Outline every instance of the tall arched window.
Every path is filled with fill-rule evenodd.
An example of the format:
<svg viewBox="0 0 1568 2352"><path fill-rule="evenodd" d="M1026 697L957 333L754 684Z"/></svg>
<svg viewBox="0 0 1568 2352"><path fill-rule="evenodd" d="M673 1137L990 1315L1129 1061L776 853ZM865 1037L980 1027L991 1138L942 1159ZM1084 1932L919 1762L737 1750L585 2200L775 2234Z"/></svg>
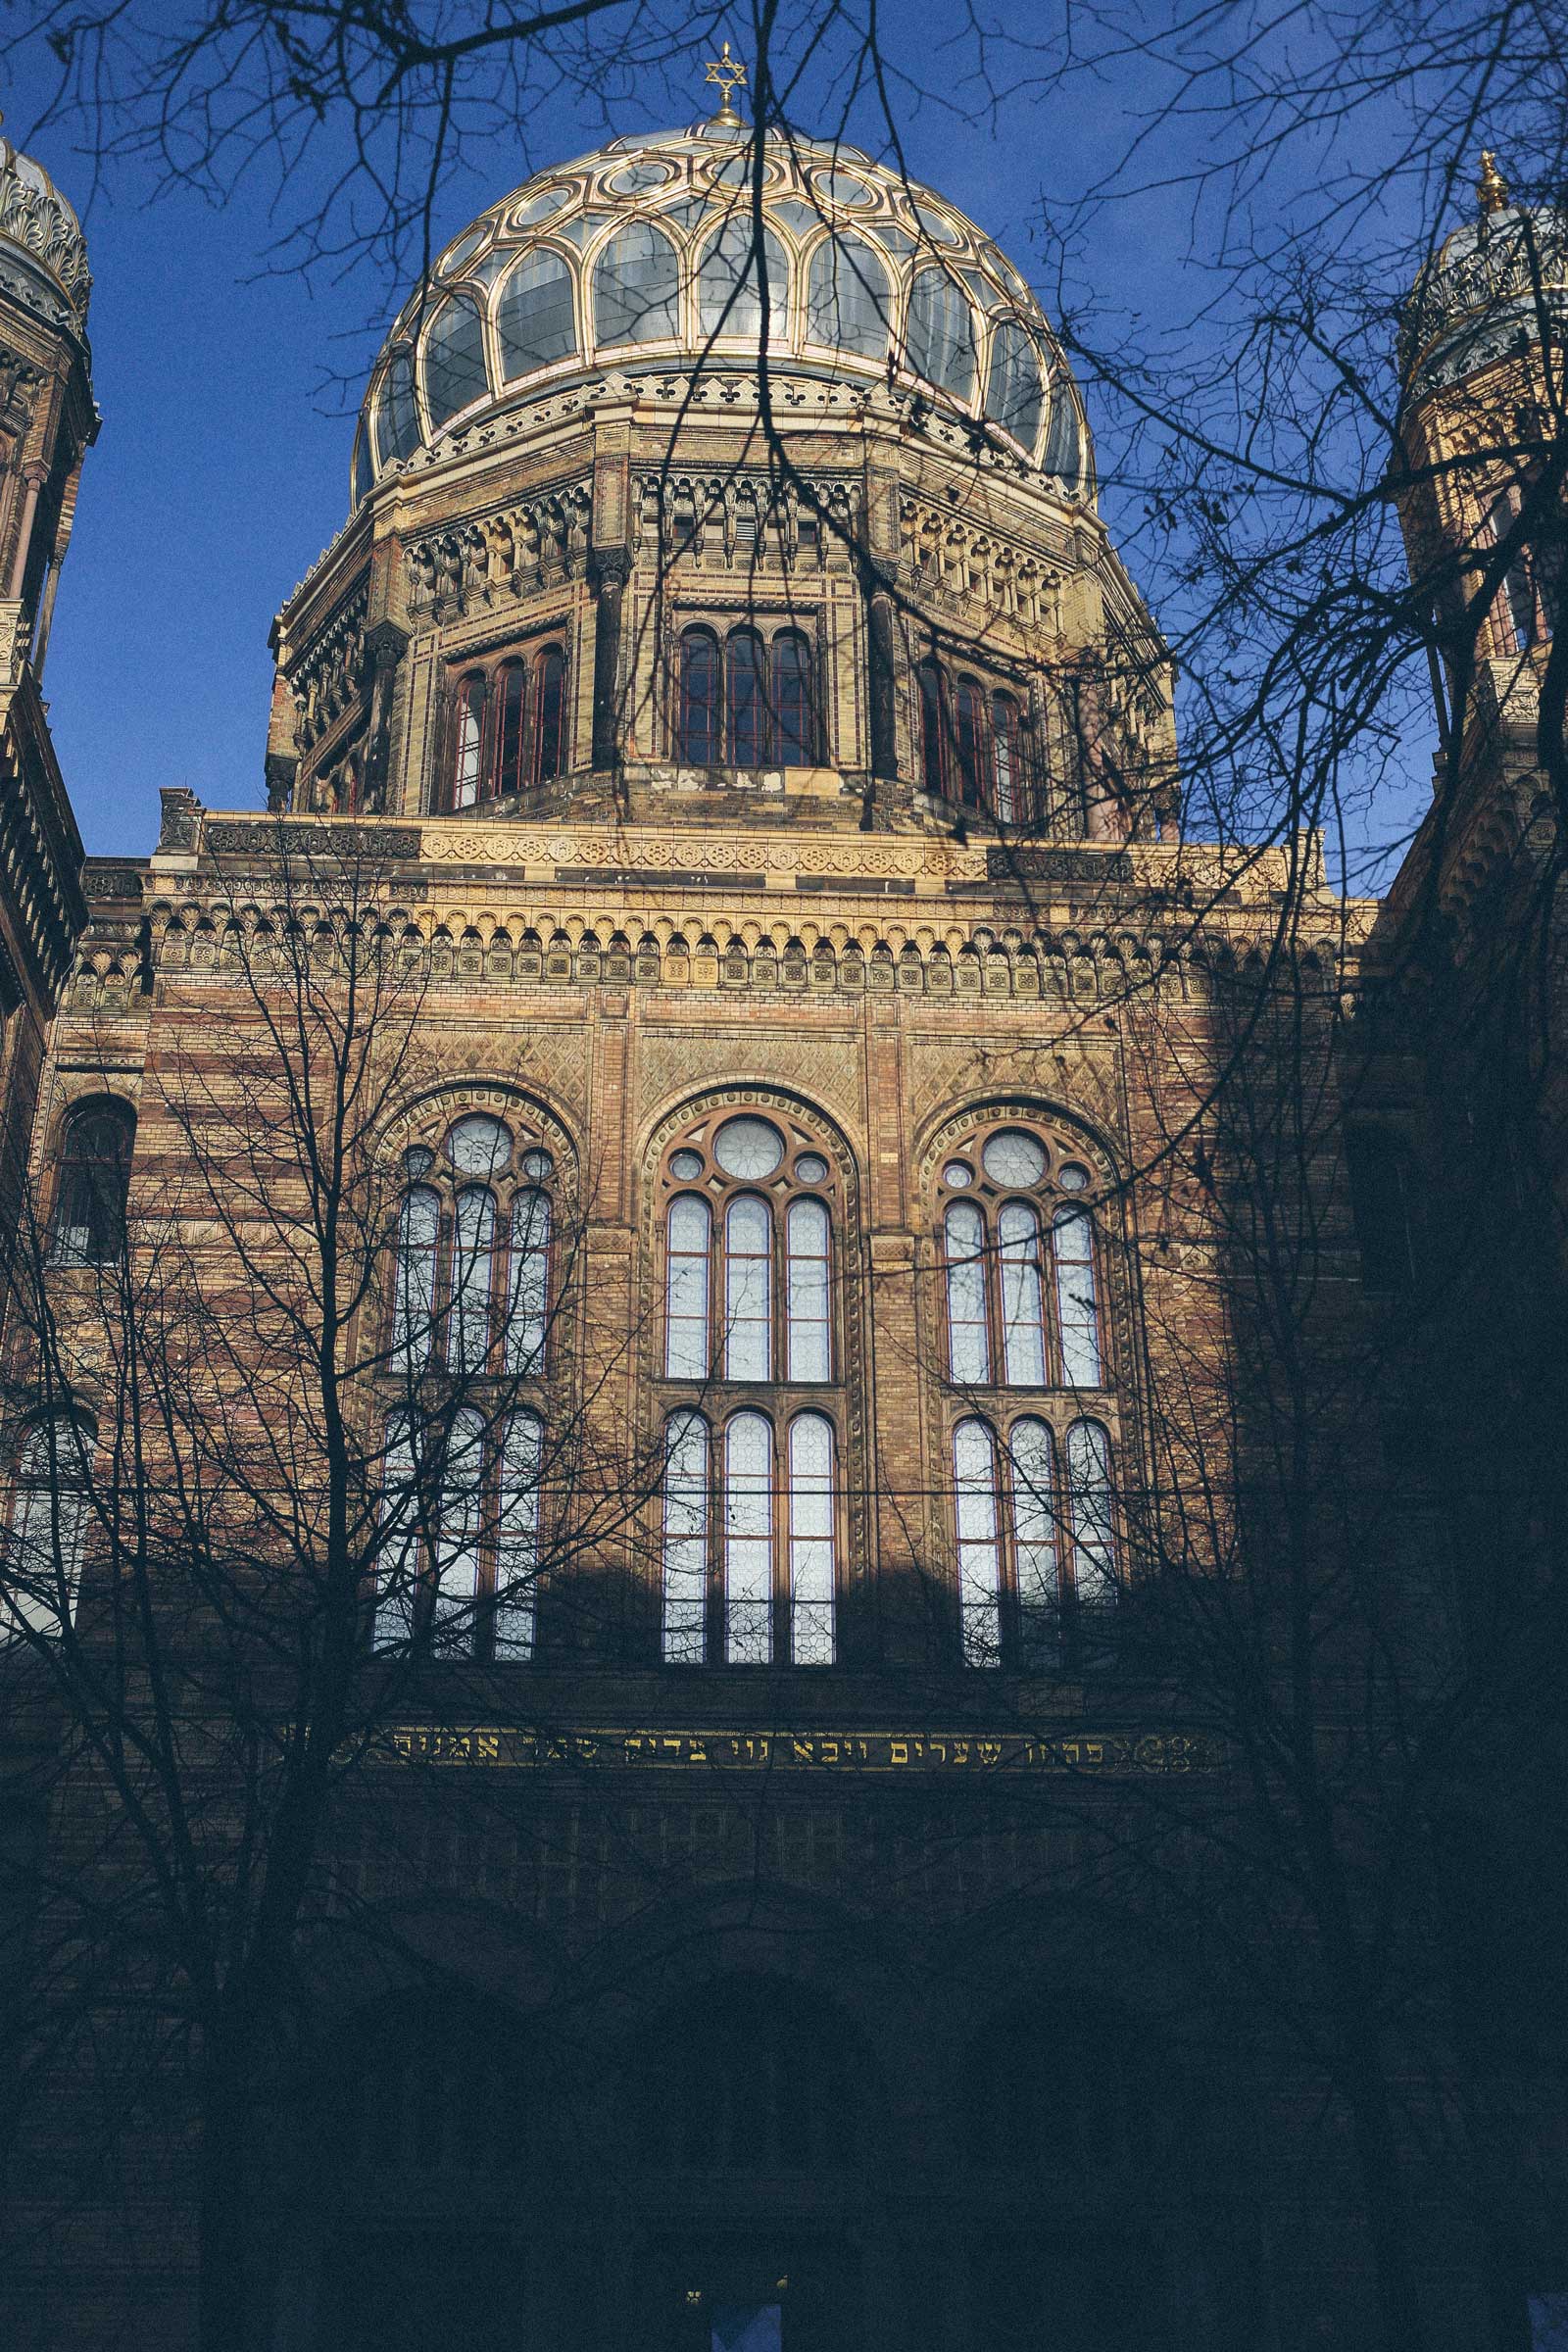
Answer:
<svg viewBox="0 0 1568 2352"><path fill-rule="evenodd" d="M1102 1373L1092 1220L1083 1209L1063 1208L1054 1219L1053 1242L1056 1272L1057 1306L1062 1378L1070 1387L1100 1387Z"/></svg>
<svg viewBox="0 0 1568 2352"><path fill-rule="evenodd" d="M469 1186L459 1192L456 1202L448 1341L448 1365L458 1373L475 1374L483 1370L489 1353L493 1261L495 1253L496 1202L488 1188Z"/></svg>
<svg viewBox="0 0 1568 2352"><path fill-rule="evenodd" d="M494 690L498 706L495 745L493 791L499 797L521 791L527 773L524 764L527 729L528 674L521 661L509 661L498 672Z"/></svg>
<svg viewBox="0 0 1568 2352"><path fill-rule="evenodd" d="M1505 608L1508 633L1514 650L1523 652L1536 643L1539 637L1551 635L1549 626L1544 628L1538 604L1537 583L1530 550L1522 543L1508 564L1503 584L1502 604ZM1511 488L1495 501L1487 515L1485 533L1493 545L1499 545L1514 529L1523 506L1519 490Z"/></svg>
<svg viewBox="0 0 1568 2352"><path fill-rule="evenodd" d="M747 1411L732 1416L725 1431L723 1540L725 1659L730 1664L766 1664L772 1656L773 1563L773 1487L771 1423L761 1414Z"/></svg>
<svg viewBox="0 0 1568 2352"><path fill-rule="evenodd" d="M548 1193L531 1185L515 1194L513 1204L509 1280L505 1325L505 1359L507 1371L529 1376L542 1368L547 1339L550 1296L551 1203Z"/></svg>
<svg viewBox="0 0 1568 2352"><path fill-rule="evenodd" d="M710 1340L711 1215L707 1200L687 1194L672 1200L667 1214L665 1331L665 1376L699 1382L705 1381L715 1358Z"/></svg>
<svg viewBox="0 0 1568 2352"><path fill-rule="evenodd" d="M421 434L415 393L412 354L405 348L392 355L378 393L374 413L374 425L378 459L381 469L410 457L419 446Z"/></svg>
<svg viewBox="0 0 1568 2352"><path fill-rule="evenodd" d="M827 1416L810 1412L797 1415L789 1426L789 1594L792 1657L797 1665L832 1664L834 1656L834 1603L836 1588L835 1432Z"/></svg>
<svg viewBox="0 0 1568 2352"><path fill-rule="evenodd" d="M136 1121L128 1104L100 1101L76 1106L67 1122L56 1198L52 1250L57 1263L82 1265L107 1262L119 1256L124 1241L126 1204Z"/></svg>
<svg viewBox="0 0 1568 2352"><path fill-rule="evenodd" d="M1100 1423L1081 1419L1068 1428L1066 1444L1067 1483L1067 1521L1071 1540L1074 1593L1079 1617L1096 1614L1102 1618L1114 1605L1117 1589L1109 1438ZM1094 1641L1092 1633L1079 1639Z"/></svg>
<svg viewBox="0 0 1568 2352"><path fill-rule="evenodd" d="M767 765L768 724L766 668L761 641L755 629L736 629L726 647L727 721L730 764L747 769Z"/></svg>
<svg viewBox="0 0 1568 2352"><path fill-rule="evenodd" d="M671 1416L666 1432L662 1515L663 1656L666 1663L701 1665L706 1661L709 1502L709 1429L701 1413L687 1411Z"/></svg>
<svg viewBox="0 0 1568 2352"><path fill-rule="evenodd" d="M372 1637L374 1646L381 1650L402 1648L415 1638L421 1586L424 1505L422 1466L417 1449L422 1432L415 1416L401 1409L389 1414L383 1435L380 1504L376 1532L376 1592Z"/></svg>
<svg viewBox="0 0 1568 2352"><path fill-rule="evenodd" d="M753 1195L741 1195L730 1200L725 1219L725 1301L724 1373L732 1381L768 1381L771 1376L773 1233L768 1203Z"/></svg>
<svg viewBox="0 0 1568 2352"><path fill-rule="evenodd" d="M571 270L564 257L546 248L527 255L511 272L503 286L497 311L497 327L503 378L509 381L571 356L577 348Z"/></svg>
<svg viewBox="0 0 1568 2352"><path fill-rule="evenodd" d="M1041 1271L1040 1222L1037 1211L1031 1202L1010 1200L1004 1202L998 1213L1004 1378L1008 1386L1044 1387L1047 1375L1045 1310Z"/></svg>
<svg viewBox="0 0 1568 2352"><path fill-rule="evenodd" d="M1001 1663L1001 1561L998 1522L997 1467L993 1435L984 1421L966 1417L954 1431L954 1462L961 1651L966 1665L989 1666Z"/></svg>
<svg viewBox="0 0 1568 2352"><path fill-rule="evenodd" d="M826 1382L831 1376L831 1290L830 1222L826 1206L817 1199L798 1199L790 1204L787 1219L786 1314L787 1378L792 1382Z"/></svg>
<svg viewBox="0 0 1568 2352"><path fill-rule="evenodd" d="M483 1519L486 1415L475 1407L464 1407L454 1414L448 1430L436 1516L431 1640L437 1650L465 1652L473 1647Z"/></svg>
<svg viewBox="0 0 1568 2352"><path fill-rule="evenodd" d="M1019 319L1008 318L994 324L985 405L988 415L1031 452L1037 439L1044 397L1041 364L1031 339Z"/></svg>
<svg viewBox="0 0 1568 2352"><path fill-rule="evenodd" d="M441 1213L440 1196L430 1187L415 1186L406 1195L400 1211L395 1288L394 1348L402 1364L415 1370L428 1361L434 1346Z"/></svg>
<svg viewBox="0 0 1568 2352"><path fill-rule="evenodd" d="M666 1148L663 1377L704 1393L704 1445L715 1501L712 1527L703 1520L708 1603L699 1652L733 1664L831 1662L835 1652L840 1433L833 1386L839 1376L832 1271L834 1175L821 1145L793 1122L742 1111L696 1119ZM691 1550L670 1542L688 1535L682 1451L665 1493L665 1556L682 1578L694 1575ZM665 1606L664 1655L670 1662L693 1663L694 1612ZM670 1413L668 1445L676 1448L696 1399Z"/></svg>
<svg viewBox="0 0 1568 2352"><path fill-rule="evenodd" d="M708 766L720 764L722 744L719 655L716 635L705 626L686 628L681 637L678 757L688 764Z"/></svg>
<svg viewBox="0 0 1568 2352"><path fill-rule="evenodd" d="M497 1659L529 1660L534 1652L540 1547L540 1488L544 1444L544 1423L536 1412L524 1407L510 1416L500 1446L500 1498L493 1607L494 1650Z"/></svg>
<svg viewBox="0 0 1568 2352"><path fill-rule="evenodd" d="M457 696L453 757L451 806L457 811L473 806L479 797L482 771L484 728L487 696L485 679L479 675L469 675L460 683Z"/></svg>
<svg viewBox="0 0 1568 2352"><path fill-rule="evenodd" d="M700 330L703 337L738 338L756 342L761 331L761 304L756 234L750 219L734 218L725 222L704 253L698 271ZM769 305L769 339L776 342L787 336L789 273L785 252L775 235L765 227L761 233L761 253Z"/></svg>
<svg viewBox="0 0 1568 2352"><path fill-rule="evenodd" d="M940 666L934 659L925 659L918 666L917 676L920 704L922 779L923 789L932 798L945 798L947 793L949 735L947 720L945 681Z"/></svg>
<svg viewBox="0 0 1568 2352"><path fill-rule="evenodd" d="M985 1385L990 1379L989 1320L987 1299L985 1220L979 1208L970 1201L955 1201L949 1205L945 1220L949 1359L950 1376L956 1384Z"/></svg>
<svg viewBox="0 0 1568 2352"><path fill-rule="evenodd" d="M536 668L537 697L536 705L535 755L532 764L533 781L544 782L556 778L563 768L564 658L560 648L552 646L545 649L538 658Z"/></svg>
<svg viewBox="0 0 1568 2352"><path fill-rule="evenodd" d="M1023 735L1019 706L1011 696L999 691L992 696L993 811L1000 824L1019 826L1029 821L1029 814Z"/></svg>
<svg viewBox="0 0 1568 2352"><path fill-rule="evenodd" d="M1027 1670L1054 1666L1059 1655L1060 1626L1057 1557L1057 1509L1053 1433L1045 1420L1027 1416L1014 1422L1008 1436L1009 1477L1012 1517L1014 1586L1018 1620L1019 1663Z"/></svg>
<svg viewBox="0 0 1568 2352"><path fill-rule="evenodd" d="M844 235L830 237L816 249L809 268L807 310L807 339L829 350L842 350L877 360L885 356L888 347L891 296L886 269L863 238Z"/></svg>
<svg viewBox="0 0 1568 2352"><path fill-rule="evenodd" d="M811 764L813 754L809 655L805 638L797 630L784 630L774 638L772 646L772 708L775 760L784 767Z"/></svg>
<svg viewBox="0 0 1568 2352"><path fill-rule="evenodd" d="M7 1553L0 1601L0 1644L32 1634L58 1637L74 1620L90 1507L88 1472L92 1435L84 1424L64 1413L32 1425L24 1436L12 1486Z"/></svg>
<svg viewBox="0 0 1568 2352"><path fill-rule="evenodd" d="M959 800L964 807L979 808L985 799L984 787L989 771L984 694L972 678L960 678L956 693L956 754Z"/></svg>

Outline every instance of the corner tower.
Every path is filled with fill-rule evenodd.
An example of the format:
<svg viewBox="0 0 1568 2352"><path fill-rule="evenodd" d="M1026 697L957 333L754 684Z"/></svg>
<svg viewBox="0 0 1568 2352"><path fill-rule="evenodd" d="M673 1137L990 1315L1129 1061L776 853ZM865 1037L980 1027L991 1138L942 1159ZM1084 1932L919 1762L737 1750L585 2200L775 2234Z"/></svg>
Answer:
<svg viewBox="0 0 1568 2352"><path fill-rule="evenodd" d="M85 244L75 214L40 167L0 136L0 1196L28 1131L36 1095L44 1026L58 1000L86 912L80 894L81 846L52 745L40 684L57 577L70 534L82 460L98 429L85 326L90 282Z"/></svg>

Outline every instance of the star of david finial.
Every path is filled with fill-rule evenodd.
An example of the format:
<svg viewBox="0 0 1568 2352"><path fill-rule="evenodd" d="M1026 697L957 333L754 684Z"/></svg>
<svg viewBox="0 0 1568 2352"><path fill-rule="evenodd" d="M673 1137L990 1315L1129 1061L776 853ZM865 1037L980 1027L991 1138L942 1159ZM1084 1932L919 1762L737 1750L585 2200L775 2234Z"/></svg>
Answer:
<svg viewBox="0 0 1568 2352"><path fill-rule="evenodd" d="M721 58L707 62L705 80L719 87L721 94L720 108L712 119L714 124L725 127L740 126L741 120L730 103L734 89L746 85L747 72L744 62L733 57L727 38L722 44Z"/></svg>

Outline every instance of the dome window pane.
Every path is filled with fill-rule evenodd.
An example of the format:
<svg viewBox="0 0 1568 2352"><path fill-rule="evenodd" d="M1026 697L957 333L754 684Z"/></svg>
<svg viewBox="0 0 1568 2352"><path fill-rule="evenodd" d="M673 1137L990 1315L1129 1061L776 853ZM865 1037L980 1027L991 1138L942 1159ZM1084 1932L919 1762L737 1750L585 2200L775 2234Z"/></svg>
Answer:
<svg viewBox="0 0 1568 2352"><path fill-rule="evenodd" d="M604 185L609 193L625 197L634 196L666 184L674 174L674 168L666 162L646 161L623 168L609 177Z"/></svg>
<svg viewBox="0 0 1568 2352"><path fill-rule="evenodd" d="M1031 340L1018 320L1004 319L995 327L985 405L991 418L1031 451L1037 438L1043 405L1043 386L1039 361Z"/></svg>
<svg viewBox="0 0 1568 2352"><path fill-rule="evenodd" d="M483 325L478 311L466 301L455 300L447 304L431 325L425 341L423 368L424 389L432 429L437 431L450 418L490 392L483 339Z"/></svg>
<svg viewBox="0 0 1568 2352"><path fill-rule="evenodd" d="M930 207L916 203L911 209L922 232L934 241L947 246L958 246L962 241L961 236L950 220Z"/></svg>
<svg viewBox="0 0 1568 2352"><path fill-rule="evenodd" d="M757 339L761 329L760 289L752 222L736 219L726 222L705 253L699 270L700 329L705 338L715 335ZM788 265L778 239L764 227L761 238L770 308L770 340L781 341L787 335Z"/></svg>
<svg viewBox="0 0 1568 2352"><path fill-rule="evenodd" d="M891 299L887 270L867 243L858 237L834 237L820 246L811 262L808 278L807 334L810 342L876 360L885 356L888 347Z"/></svg>
<svg viewBox="0 0 1568 2352"><path fill-rule="evenodd" d="M352 473L352 505L357 510L373 486L373 475L368 445L368 426L363 423L355 441Z"/></svg>
<svg viewBox="0 0 1568 2352"><path fill-rule="evenodd" d="M570 188L555 187L523 200L515 207L510 217L511 224L518 228L532 226L559 214L572 201L573 192Z"/></svg>
<svg viewBox="0 0 1568 2352"><path fill-rule="evenodd" d="M1076 486L1081 470L1081 447L1076 414L1070 397L1059 387L1053 397L1050 427L1043 462L1045 471L1060 479L1069 489Z"/></svg>
<svg viewBox="0 0 1568 2352"><path fill-rule="evenodd" d="M812 186L826 203L849 206L869 204L874 201L872 191L859 180L847 172L832 171L819 171L812 175Z"/></svg>
<svg viewBox="0 0 1568 2352"><path fill-rule="evenodd" d="M976 344L973 313L964 292L943 271L929 269L916 274L911 291L906 338L906 363L912 371L964 403L973 400L976 377Z"/></svg>
<svg viewBox="0 0 1568 2352"><path fill-rule="evenodd" d="M418 448L421 436L416 404L412 363L408 351L400 351L393 357L382 380L375 411L375 431L379 464L384 466L408 458Z"/></svg>
<svg viewBox="0 0 1568 2352"><path fill-rule="evenodd" d="M443 274L449 274L457 270L477 252L483 243L487 232L483 225L467 232L451 247L444 256L439 266Z"/></svg>
<svg viewBox="0 0 1568 2352"><path fill-rule="evenodd" d="M510 381L573 355L577 346L571 270L564 258L550 251L540 251L526 257L507 279L499 304L497 321L503 380Z"/></svg>
<svg viewBox="0 0 1568 2352"><path fill-rule="evenodd" d="M600 258L595 273L595 336L600 345L646 342L674 337L678 322L678 291L676 254L668 239L647 222L631 222L612 238Z"/></svg>

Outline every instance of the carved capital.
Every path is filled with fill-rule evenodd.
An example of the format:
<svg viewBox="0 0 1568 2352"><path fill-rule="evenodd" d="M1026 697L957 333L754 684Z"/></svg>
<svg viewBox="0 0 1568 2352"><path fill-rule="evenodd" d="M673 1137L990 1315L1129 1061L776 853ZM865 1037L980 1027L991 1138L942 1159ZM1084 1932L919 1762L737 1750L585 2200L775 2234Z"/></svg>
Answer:
<svg viewBox="0 0 1568 2352"><path fill-rule="evenodd" d="M608 588L622 588L630 574L631 561L630 551L622 546L595 550L590 559L589 570L591 583L596 593Z"/></svg>
<svg viewBox="0 0 1568 2352"><path fill-rule="evenodd" d="M390 619L382 619L367 630L364 643L366 656L376 667L395 666L410 642L409 632Z"/></svg>

